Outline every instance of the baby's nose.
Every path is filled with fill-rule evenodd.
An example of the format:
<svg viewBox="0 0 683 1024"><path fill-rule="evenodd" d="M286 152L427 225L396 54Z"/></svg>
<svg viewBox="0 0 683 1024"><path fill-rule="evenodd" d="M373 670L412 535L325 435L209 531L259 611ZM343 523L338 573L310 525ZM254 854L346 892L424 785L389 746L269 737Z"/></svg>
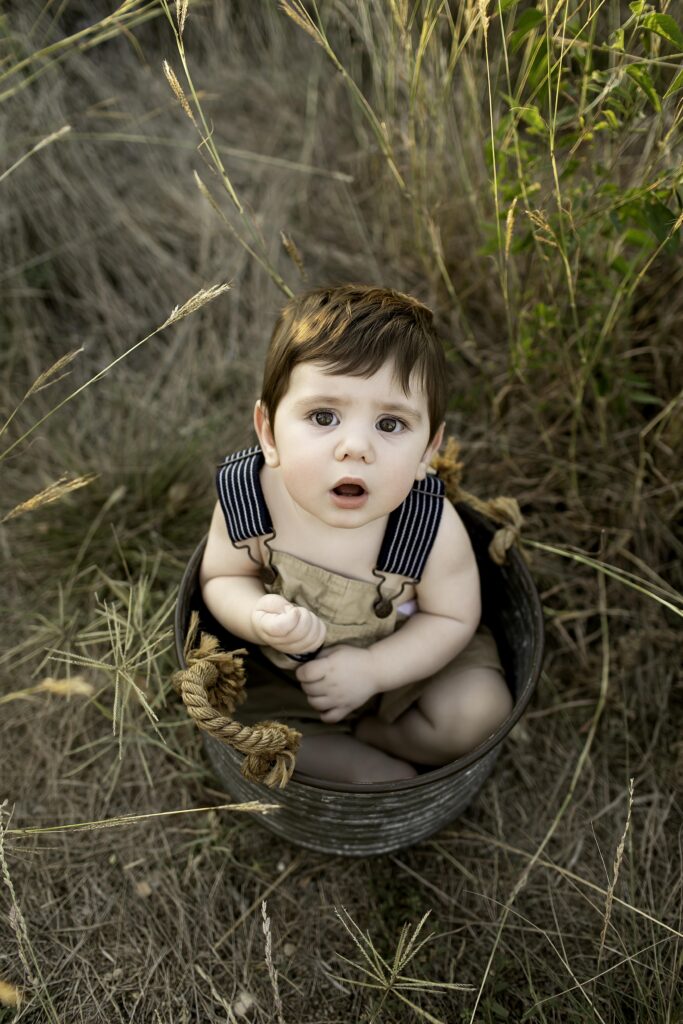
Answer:
<svg viewBox="0 0 683 1024"><path fill-rule="evenodd" d="M338 461L342 461L346 459L362 461L366 463L370 463L374 461L374 452L371 439L365 431L361 430L347 432L344 437L340 439L335 449L335 457Z"/></svg>

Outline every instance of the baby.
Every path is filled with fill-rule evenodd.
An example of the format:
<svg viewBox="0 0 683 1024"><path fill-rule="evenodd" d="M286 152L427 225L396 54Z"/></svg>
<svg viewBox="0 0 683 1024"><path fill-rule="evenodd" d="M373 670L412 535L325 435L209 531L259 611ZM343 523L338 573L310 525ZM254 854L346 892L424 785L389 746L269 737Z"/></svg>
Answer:
<svg viewBox="0 0 683 1024"><path fill-rule="evenodd" d="M492 635L480 629L480 590L477 566L467 532L429 465L443 438L447 372L444 354L428 309L413 298L385 289L351 285L311 291L289 301L277 320L266 360L262 393L253 415L259 445L229 457L218 471L218 498L199 575L204 602L215 618L235 636L261 647L268 660L271 681L264 686L267 709L260 717L287 720L303 731L296 771L331 781L370 783L415 777L417 766L440 766L467 752L493 733L512 709ZM247 690L258 703L258 685Z"/></svg>

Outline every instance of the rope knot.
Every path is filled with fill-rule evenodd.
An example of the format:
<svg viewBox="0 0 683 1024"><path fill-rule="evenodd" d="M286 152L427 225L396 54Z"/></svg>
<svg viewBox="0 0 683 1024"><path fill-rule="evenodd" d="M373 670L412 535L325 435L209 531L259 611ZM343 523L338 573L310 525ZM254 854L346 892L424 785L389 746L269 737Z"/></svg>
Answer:
<svg viewBox="0 0 683 1024"><path fill-rule="evenodd" d="M491 558L498 565L505 564L508 550L519 541L523 519L518 503L513 497L499 496L486 503L490 510L490 517L502 525L495 533L490 543L488 551Z"/></svg>
<svg viewBox="0 0 683 1024"><path fill-rule="evenodd" d="M242 656L248 652L241 650L230 652L221 651L217 638L202 633L198 646L194 646L200 617L193 611L184 648L186 668L175 673L172 678L173 687L181 697L190 716L200 728L216 738L228 743L246 756L240 769L246 779L262 783L271 788L276 787L283 788L291 777L300 740L300 733L280 723L264 722L252 727L243 725L232 718L236 706L245 699L244 687L246 676Z"/></svg>

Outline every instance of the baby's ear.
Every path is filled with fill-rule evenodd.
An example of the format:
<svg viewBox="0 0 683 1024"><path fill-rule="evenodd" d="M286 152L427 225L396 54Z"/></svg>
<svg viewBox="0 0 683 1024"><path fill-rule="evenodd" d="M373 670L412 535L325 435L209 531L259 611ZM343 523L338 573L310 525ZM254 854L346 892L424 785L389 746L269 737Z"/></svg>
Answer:
<svg viewBox="0 0 683 1024"><path fill-rule="evenodd" d="M416 476L416 480L420 481L425 479L432 459L442 444L445 426L445 422L442 422L428 446L419 464Z"/></svg>
<svg viewBox="0 0 683 1024"><path fill-rule="evenodd" d="M267 413L262 401L258 400L255 405L254 412L254 426L258 439L259 443L264 455L266 464L273 468L277 467L280 461L275 444L274 436Z"/></svg>

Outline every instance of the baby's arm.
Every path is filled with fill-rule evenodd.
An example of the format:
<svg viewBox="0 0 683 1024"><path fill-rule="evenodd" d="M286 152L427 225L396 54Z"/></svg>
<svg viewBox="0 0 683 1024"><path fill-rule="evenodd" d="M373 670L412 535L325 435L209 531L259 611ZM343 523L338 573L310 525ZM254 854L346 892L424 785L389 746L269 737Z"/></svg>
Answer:
<svg viewBox="0 0 683 1024"><path fill-rule="evenodd" d="M481 600L478 568L468 533L452 504L445 499L442 518L434 545L417 590L418 611L397 632L369 648L383 678L379 688L383 692L432 675L453 659L472 639L481 618Z"/></svg>
<svg viewBox="0 0 683 1024"><path fill-rule="evenodd" d="M417 591L418 611L395 633L366 649L341 646L331 648L296 671L312 707L321 712L323 721L336 722L372 696L433 675L455 657L470 641L478 625L481 612L479 577L475 558L466 529L450 502L445 502L438 534Z"/></svg>
<svg viewBox="0 0 683 1024"><path fill-rule="evenodd" d="M200 584L205 605L219 622L237 636L249 642L268 645L288 654L306 653L317 649L325 641L325 625L311 611L292 604L278 594L267 594L259 577L259 565L255 564L243 548L235 548L231 543L220 504L216 504L200 571Z"/></svg>

